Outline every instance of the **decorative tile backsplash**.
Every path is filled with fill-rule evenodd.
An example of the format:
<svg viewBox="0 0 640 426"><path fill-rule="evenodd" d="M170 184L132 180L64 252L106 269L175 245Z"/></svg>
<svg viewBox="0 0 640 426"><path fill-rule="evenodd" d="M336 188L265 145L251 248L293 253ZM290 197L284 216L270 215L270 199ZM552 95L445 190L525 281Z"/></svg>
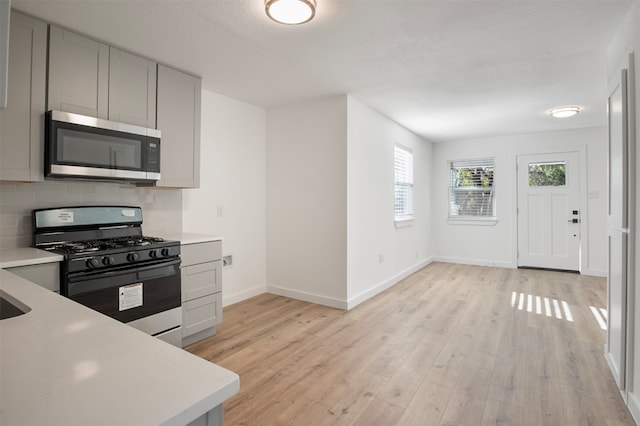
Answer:
<svg viewBox="0 0 640 426"><path fill-rule="evenodd" d="M126 184L62 181L46 181L35 183L0 183L0 249L6 249L31 246L32 234L31 211L40 208L95 205L120 205L141 206L143 213L143 233L152 236L180 232L182 227L182 191L178 189L166 189L144 188Z"/></svg>

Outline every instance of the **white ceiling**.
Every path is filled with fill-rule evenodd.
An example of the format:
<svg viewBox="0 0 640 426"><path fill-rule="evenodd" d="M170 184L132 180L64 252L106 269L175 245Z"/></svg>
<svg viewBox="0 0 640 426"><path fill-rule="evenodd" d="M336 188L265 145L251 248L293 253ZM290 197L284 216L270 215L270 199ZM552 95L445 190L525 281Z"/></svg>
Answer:
<svg viewBox="0 0 640 426"><path fill-rule="evenodd" d="M319 0L315 20L297 27L281 26L264 15L264 0L11 0L14 8L201 76L206 89L259 106L272 107L338 94L350 94L420 135L435 142L509 134L606 125L606 58L605 53L632 0L518 0L494 1ZM548 117L549 108L569 104L581 105L584 111L574 118L561 120Z"/></svg>

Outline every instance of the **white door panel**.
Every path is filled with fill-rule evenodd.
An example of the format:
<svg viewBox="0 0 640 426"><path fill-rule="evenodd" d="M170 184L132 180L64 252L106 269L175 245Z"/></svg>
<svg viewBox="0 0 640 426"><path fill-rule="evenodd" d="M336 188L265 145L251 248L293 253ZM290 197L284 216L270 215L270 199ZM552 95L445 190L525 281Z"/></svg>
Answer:
<svg viewBox="0 0 640 426"><path fill-rule="evenodd" d="M546 218L543 211L544 209L544 198L540 195L530 194L528 197L528 223L527 225L529 238L528 239L528 254L534 256L542 256L544 253L544 234L535 231L545 227L545 220Z"/></svg>
<svg viewBox="0 0 640 426"><path fill-rule="evenodd" d="M569 226L573 227L573 224L569 224L568 219L564 220L560 219L551 223L551 253L553 257L569 257L569 245L567 236L570 231ZM564 194L551 194L551 203L552 217L559 218L569 217L567 213L571 210L571 206L569 204L569 197Z"/></svg>
<svg viewBox="0 0 640 426"><path fill-rule="evenodd" d="M578 271L580 267L580 157L578 152L566 152L517 156L518 214L518 266L556 269Z"/></svg>
<svg viewBox="0 0 640 426"><path fill-rule="evenodd" d="M625 389L626 343L626 285L608 285L608 326L606 358L618 385L621 389ZM614 231L609 234L609 270L608 277L609 283L626 283L626 254L627 238L626 234Z"/></svg>
<svg viewBox="0 0 640 426"><path fill-rule="evenodd" d="M617 383L621 390L626 391L626 376L627 350L626 346L627 326L627 223L627 201L628 197L627 188L628 179L627 170L628 137L627 130L627 75L626 70L622 70L618 84L614 87L608 99L609 136L608 163L608 187L609 191L608 210L608 277L607 294L608 328L605 356Z"/></svg>

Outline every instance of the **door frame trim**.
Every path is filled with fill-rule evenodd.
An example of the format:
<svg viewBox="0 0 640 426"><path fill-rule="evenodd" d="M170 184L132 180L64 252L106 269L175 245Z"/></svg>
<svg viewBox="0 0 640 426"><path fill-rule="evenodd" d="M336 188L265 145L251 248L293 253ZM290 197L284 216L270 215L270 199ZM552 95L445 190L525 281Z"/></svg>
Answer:
<svg viewBox="0 0 640 426"><path fill-rule="evenodd" d="M513 182L514 187L513 190L515 196L512 199L512 218L514 229L512 236L512 263L517 269L518 265L518 215L517 211L518 207L518 199L519 195L517 177L517 167L518 157L522 156L552 154L573 153L578 153L579 161L579 177L580 181L579 196L580 220L579 273L588 275L606 277L608 270L592 270L588 268L589 250L588 240L589 236L588 186L587 161L588 160L587 153L588 148L586 144L581 144L558 148L548 148L537 150L521 150L514 153L511 159L511 163L514 169L514 175L516 178ZM607 194L599 194L600 198Z"/></svg>

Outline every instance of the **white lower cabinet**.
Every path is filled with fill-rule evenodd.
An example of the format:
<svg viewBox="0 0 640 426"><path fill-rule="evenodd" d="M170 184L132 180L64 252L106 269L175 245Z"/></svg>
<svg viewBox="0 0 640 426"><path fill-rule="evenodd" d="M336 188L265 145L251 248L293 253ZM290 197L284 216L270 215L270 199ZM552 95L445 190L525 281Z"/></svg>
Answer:
<svg viewBox="0 0 640 426"><path fill-rule="evenodd" d="M189 244L183 244L181 248L182 312L183 310L182 340L183 346L191 344L215 334L217 325L222 322L222 299L221 272L222 268L221 241L212 241Z"/></svg>

